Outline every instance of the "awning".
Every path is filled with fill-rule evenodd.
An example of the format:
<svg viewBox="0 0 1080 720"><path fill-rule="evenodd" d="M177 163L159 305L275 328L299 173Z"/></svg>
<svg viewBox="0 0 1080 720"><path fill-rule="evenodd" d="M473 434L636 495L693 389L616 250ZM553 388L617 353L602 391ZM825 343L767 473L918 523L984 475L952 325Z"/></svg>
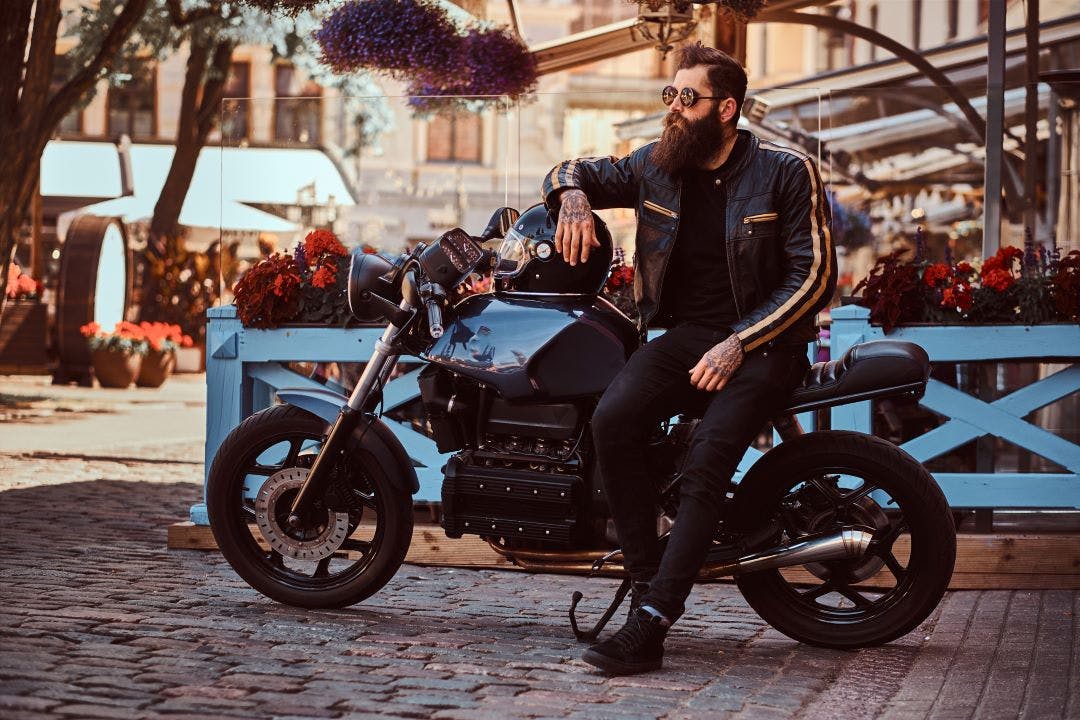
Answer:
<svg viewBox="0 0 1080 720"><path fill-rule="evenodd" d="M180 224L191 227L244 231L294 232L300 229L296 224L249 206L253 204L288 207L299 204L301 194L316 204L355 205L355 199L337 167L324 152L314 149L272 148L226 148L211 146L202 150L181 212ZM133 195L119 197L123 192L120 154L117 145L106 142L51 141L46 147L42 163L42 194L86 199L116 198L62 214L57 224L57 235L63 238L71 218L83 211L102 216L116 216L132 222L149 218L163 186L175 151L173 145L139 144L130 146Z"/></svg>
<svg viewBox="0 0 1080 720"><path fill-rule="evenodd" d="M96 198L114 198L124 193L120 160L117 146L113 143L52 140L47 144L41 159L41 195L47 197Z"/></svg>
<svg viewBox="0 0 1080 720"><path fill-rule="evenodd" d="M354 205L355 200L337 168L326 154L315 149L259 148L211 147L202 149L188 195L203 196L216 195L228 200L269 205L297 205L300 189L314 185L314 203L327 204L331 195L337 205ZM157 197L164 183L174 152L174 146L141 144L131 147L136 195L148 194Z"/></svg>
<svg viewBox="0 0 1080 720"><path fill-rule="evenodd" d="M296 224L273 215L234 201L210 197L195 198L190 192L180 214L180 224L189 228L205 228L226 231L240 231L285 233L298 232L301 228ZM149 220L153 214L156 196L123 196L63 213L57 218L57 236L64 239L71 222L80 215L87 214L103 217L119 217L126 223L130 223Z"/></svg>

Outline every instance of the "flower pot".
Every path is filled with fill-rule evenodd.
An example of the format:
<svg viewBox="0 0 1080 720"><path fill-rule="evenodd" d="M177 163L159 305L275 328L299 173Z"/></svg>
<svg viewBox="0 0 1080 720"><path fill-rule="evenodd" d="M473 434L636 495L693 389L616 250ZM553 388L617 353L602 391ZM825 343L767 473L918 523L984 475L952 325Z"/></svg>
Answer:
<svg viewBox="0 0 1080 720"><path fill-rule="evenodd" d="M173 351L164 351L151 349L142 359L138 373L135 381L137 386L152 388L160 387L172 373L176 362L176 357Z"/></svg>
<svg viewBox="0 0 1080 720"><path fill-rule="evenodd" d="M47 305L35 300L8 300L4 305L0 323L0 365L11 366L45 365L48 360L46 353L47 333Z"/></svg>
<svg viewBox="0 0 1080 720"><path fill-rule="evenodd" d="M99 349L91 352L91 359L95 376L102 387L115 388L128 388L139 374L142 356L135 354L115 352Z"/></svg>

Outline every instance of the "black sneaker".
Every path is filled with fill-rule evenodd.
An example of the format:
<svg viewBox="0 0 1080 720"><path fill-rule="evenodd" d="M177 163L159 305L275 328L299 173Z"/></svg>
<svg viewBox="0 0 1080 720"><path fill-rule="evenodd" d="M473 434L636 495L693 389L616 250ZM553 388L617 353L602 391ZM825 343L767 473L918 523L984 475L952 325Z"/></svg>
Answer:
<svg viewBox="0 0 1080 720"><path fill-rule="evenodd" d="M630 615L625 625L609 639L591 646L582 656L584 661L599 668L608 674L619 675L629 675L660 669L662 665L663 653L663 645L668 629L663 620L638 607Z"/></svg>

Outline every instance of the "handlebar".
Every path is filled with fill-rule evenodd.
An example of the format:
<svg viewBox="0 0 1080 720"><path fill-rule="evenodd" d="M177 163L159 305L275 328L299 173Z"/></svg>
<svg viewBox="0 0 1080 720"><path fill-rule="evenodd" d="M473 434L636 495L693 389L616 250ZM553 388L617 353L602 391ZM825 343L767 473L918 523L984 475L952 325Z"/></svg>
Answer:
<svg viewBox="0 0 1080 720"><path fill-rule="evenodd" d="M438 301L435 297L429 297L425 302L429 330L430 336L434 339L440 339L444 332L442 322L442 311Z"/></svg>

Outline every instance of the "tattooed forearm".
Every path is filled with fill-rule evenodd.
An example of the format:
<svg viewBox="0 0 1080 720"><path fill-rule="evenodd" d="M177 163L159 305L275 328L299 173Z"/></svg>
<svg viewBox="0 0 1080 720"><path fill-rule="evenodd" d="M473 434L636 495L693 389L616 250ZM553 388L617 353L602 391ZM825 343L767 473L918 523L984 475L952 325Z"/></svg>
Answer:
<svg viewBox="0 0 1080 720"><path fill-rule="evenodd" d="M565 222L570 223L579 222L583 222L591 218L591 207L585 194L582 190L574 188L564 191L560 197L561 206L559 216L559 222Z"/></svg>
<svg viewBox="0 0 1080 720"><path fill-rule="evenodd" d="M743 359L743 352L741 344L736 335L731 335L722 342L716 345L707 352L704 359L707 366L711 371L723 378L730 377L741 364Z"/></svg>

